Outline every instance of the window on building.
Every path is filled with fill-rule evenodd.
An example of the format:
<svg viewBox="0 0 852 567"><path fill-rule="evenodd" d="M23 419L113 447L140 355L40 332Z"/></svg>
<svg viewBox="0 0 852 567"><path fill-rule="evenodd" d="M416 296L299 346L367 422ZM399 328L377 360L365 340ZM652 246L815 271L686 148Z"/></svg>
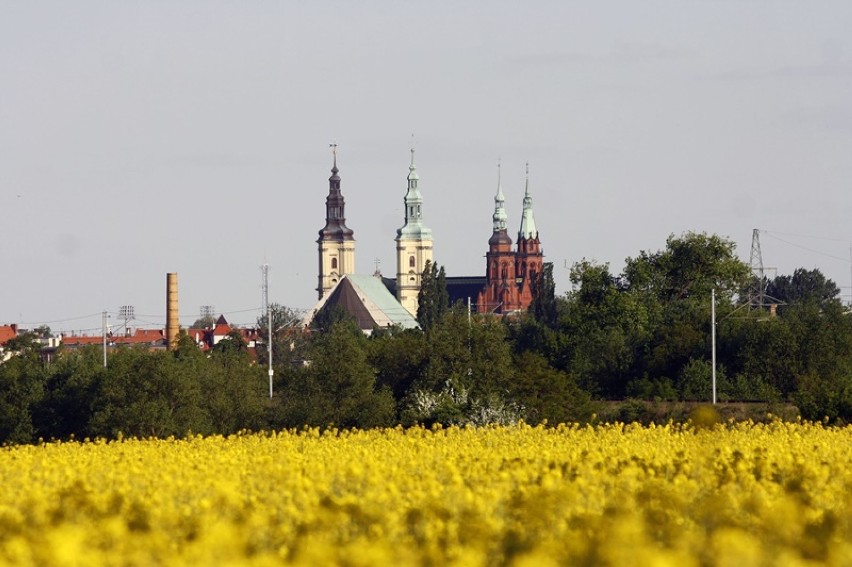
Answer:
<svg viewBox="0 0 852 567"><path fill-rule="evenodd" d="M416 263L415 256L411 255L409 259L409 267L416 267Z"/></svg>
<svg viewBox="0 0 852 567"><path fill-rule="evenodd" d="M335 270L338 268L338 262L337 258L332 258L331 263L331 267L334 271Z"/></svg>

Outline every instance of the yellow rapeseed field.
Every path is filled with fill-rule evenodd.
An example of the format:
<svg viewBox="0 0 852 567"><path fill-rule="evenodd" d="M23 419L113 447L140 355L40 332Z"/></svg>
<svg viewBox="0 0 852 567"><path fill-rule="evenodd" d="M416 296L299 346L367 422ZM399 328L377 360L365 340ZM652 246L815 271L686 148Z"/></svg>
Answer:
<svg viewBox="0 0 852 567"><path fill-rule="evenodd" d="M852 428L831 428L819 424L774 422L767 424L731 424L701 429L671 425L530 426L356 431L316 430L173 440L135 440L52 443L0 448L0 563L7 565L506 565L631 565L713 566L852 565Z"/></svg>

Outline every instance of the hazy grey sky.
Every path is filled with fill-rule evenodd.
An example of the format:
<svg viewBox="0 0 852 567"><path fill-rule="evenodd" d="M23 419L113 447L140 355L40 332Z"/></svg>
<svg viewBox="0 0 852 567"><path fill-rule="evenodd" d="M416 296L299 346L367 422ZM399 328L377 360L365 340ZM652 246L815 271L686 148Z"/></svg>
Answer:
<svg viewBox="0 0 852 567"><path fill-rule="evenodd" d="M253 323L261 303L261 263L270 263L270 300L297 308L310 308L316 300L318 231L323 226L331 161L328 143L336 140L348 225L355 231L357 271L372 274L377 258L385 275L394 274L394 236L402 221L411 134L415 134L426 224L434 231L436 260L452 275L481 275L490 232L499 156L512 238L520 223L526 161L545 260L554 262L559 294L570 288L566 266L584 257L607 263L619 274L627 257L664 248L667 236L693 230L730 237L748 262L753 228L775 231L761 234L764 263L787 275L798 267L819 268L849 295L852 194L852 2L635 0L582 2L237 1L45 2L8 0L0 3L0 198L3 223L0 323L47 324L66 331L100 328L100 312L133 304L140 327L164 325L166 272L179 272L182 324L196 320L201 305L211 305L234 323Z"/></svg>

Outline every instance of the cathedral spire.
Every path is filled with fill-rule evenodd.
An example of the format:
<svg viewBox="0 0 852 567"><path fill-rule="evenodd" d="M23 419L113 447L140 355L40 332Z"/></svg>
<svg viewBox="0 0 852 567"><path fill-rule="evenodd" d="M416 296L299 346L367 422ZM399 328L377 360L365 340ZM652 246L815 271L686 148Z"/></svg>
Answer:
<svg viewBox="0 0 852 567"><path fill-rule="evenodd" d="M333 166L331 170L332 175L329 179L330 183L330 189L335 189L339 192L339 184L340 178L338 174L339 171L337 165L336 161L337 153L337 143L333 143L328 146L332 148L333 154ZM331 182L337 181L336 185Z"/></svg>
<svg viewBox="0 0 852 567"><path fill-rule="evenodd" d="M353 231L345 225L345 202L340 189L340 178L336 160L337 156L337 143L330 144L333 154L333 165L329 179L329 191L326 200L326 220L325 225L319 232L318 244L319 262L319 268L317 292L320 299L324 297L340 280L344 275L354 273L355 265L355 241Z"/></svg>
<svg viewBox="0 0 852 567"><path fill-rule="evenodd" d="M324 228L319 231L320 240L332 240L336 241L349 240L353 240L353 231L346 226L345 221L345 201L340 189L341 178L338 174L339 172L336 161L337 153L337 144L334 143L329 145L333 151L333 166L331 170L332 174L329 178L329 193L326 200L326 224Z"/></svg>
<svg viewBox="0 0 852 567"><path fill-rule="evenodd" d="M535 222L532 207L533 203L529 188L529 162L526 165L526 172L525 193L523 201L523 210L521 223L519 232L518 239L533 239L537 237L538 233Z"/></svg>
<svg viewBox="0 0 852 567"><path fill-rule="evenodd" d="M495 197L495 211L493 215L493 229L495 233L506 229L507 214L504 207L505 199L502 189L501 180L501 164L498 158L498 182L497 193Z"/></svg>
<svg viewBox="0 0 852 567"><path fill-rule="evenodd" d="M411 158L407 180L407 191L404 198L405 221L403 226L397 230L396 244L397 254L396 295L397 299L403 307L416 317L418 307L418 298L423 274L427 265L433 262L433 242L431 230L423 224L423 198L418 186L419 178L415 167L413 140L412 136Z"/></svg>
<svg viewBox="0 0 852 567"><path fill-rule="evenodd" d="M419 176L417 172L414 157L415 150L412 146L410 150L411 154L411 160L409 168L409 173L407 177L407 191L404 199L405 217L404 219L405 223L403 227L397 230L397 234L398 238L415 238L432 239L431 230L424 226L422 210L423 198L418 186L419 182Z"/></svg>

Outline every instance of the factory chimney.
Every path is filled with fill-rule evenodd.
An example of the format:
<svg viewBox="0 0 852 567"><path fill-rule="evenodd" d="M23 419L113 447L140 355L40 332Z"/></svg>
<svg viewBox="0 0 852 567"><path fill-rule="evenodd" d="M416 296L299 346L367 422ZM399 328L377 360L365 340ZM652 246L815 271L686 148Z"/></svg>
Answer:
<svg viewBox="0 0 852 567"><path fill-rule="evenodd" d="M176 348L179 331L178 285L177 273L167 273L167 290L166 303L167 307L166 320L166 337L169 350Z"/></svg>

